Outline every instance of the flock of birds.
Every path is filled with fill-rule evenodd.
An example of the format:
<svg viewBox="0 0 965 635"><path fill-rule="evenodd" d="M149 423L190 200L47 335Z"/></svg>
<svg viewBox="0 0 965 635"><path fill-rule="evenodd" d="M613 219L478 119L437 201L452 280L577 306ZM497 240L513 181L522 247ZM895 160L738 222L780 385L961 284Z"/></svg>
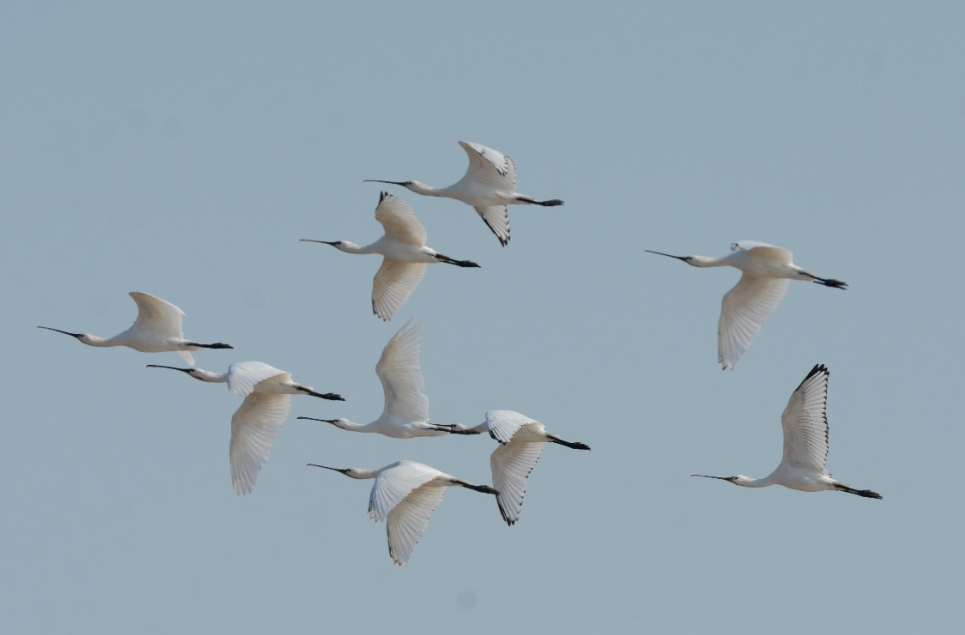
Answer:
<svg viewBox="0 0 965 635"><path fill-rule="evenodd" d="M384 411L375 421L363 425L344 418L315 419L349 431L381 434L393 438L487 434L498 443L491 457L492 485L476 485L417 462L403 460L376 470L309 465L335 471L355 479L375 479L369 498L369 517L386 522L389 553L396 564L406 564L447 487L456 486L495 496L500 515L509 526L519 520L528 477L548 442L579 450L591 449L584 443L566 441L547 431L542 423L512 410L490 410L478 426L430 423L420 364L421 324L411 326L411 317L386 345L375 368L384 390ZM132 327L110 338L41 327L72 336L84 344L99 347L125 346L144 353L177 352L191 367L185 368L152 364L148 367L174 369L203 382L227 383L229 391L245 399L232 417L229 457L233 487L239 495L250 493L290 410L291 395L307 395L322 399L344 401L340 394L315 392L315 388L295 382L290 374L261 362L234 362L223 375L196 367L191 351L234 348L226 343L203 344L183 337L183 310L150 294L131 292L139 313ZM732 370L783 297L791 280L802 280L845 290L846 283L818 276L793 264L791 251L756 241L733 242L730 255L719 258L662 254L696 267L732 266L744 272L735 287L724 295L718 329L719 363ZM881 499L874 491L857 489L833 479L825 470L828 447L826 407L829 370L821 364L815 366L792 394L781 418L784 436L782 463L767 477L691 475L724 480L747 488L776 485L807 492L830 490ZM384 236L364 247L348 241L302 240L327 244L347 253L382 255L383 261L373 280L372 307L376 316L389 321L421 281L428 263L443 263L468 268L479 267L475 262L454 259L426 246L427 233L407 203L383 191L374 215L384 229ZM434 188L416 181L374 181L402 186L421 195L453 198L473 207L504 247L510 240L508 204L563 205L560 199L541 201L515 191L516 167L507 155L478 144L459 141L469 158L469 167L462 179L450 187Z"/></svg>

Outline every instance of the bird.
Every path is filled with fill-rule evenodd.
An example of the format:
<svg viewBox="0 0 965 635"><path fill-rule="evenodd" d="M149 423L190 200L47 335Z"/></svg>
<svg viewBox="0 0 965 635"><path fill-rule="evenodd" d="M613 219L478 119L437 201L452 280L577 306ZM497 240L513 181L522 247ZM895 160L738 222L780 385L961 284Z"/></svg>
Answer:
<svg viewBox="0 0 965 635"><path fill-rule="evenodd" d="M828 450L828 426L826 410L829 370L822 364L816 364L791 396L781 417L784 439L783 456L779 465L767 478L757 479L738 474L730 477L724 477L695 474L691 476L719 479L744 487L758 488L779 485L804 492L838 491L874 499L882 499L881 495L870 490L860 490L835 480L825 469Z"/></svg>
<svg viewBox="0 0 965 635"><path fill-rule="evenodd" d="M304 239L300 241L328 244L343 252L357 254L381 254L384 261L374 277L372 296L373 313L385 321L390 319L418 285L424 275L427 264L440 262L466 268L480 268L475 262L450 258L426 246L427 233L415 216L411 207L395 196L383 191L380 195L379 203L375 211L375 219L384 226L384 235L375 242L364 247L345 240L331 241Z"/></svg>
<svg viewBox="0 0 965 635"><path fill-rule="evenodd" d="M695 267L713 267L730 266L740 269L743 273L739 281L723 298L718 327L718 360L724 370L733 369L741 355L750 347L765 321L778 305L786 292L790 280L802 280L816 283L832 288L847 289L847 284L838 280L822 278L793 264L791 250L755 241L740 241L731 244L732 253L720 258L711 258L703 256L677 256L650 250L646 252L677 259Z"/></svg>
<svg viewBox="0 0 965 635"><path fill-rule="evenodd" d="M201 344L184 338L182 330L182 319L184 312L176 306L152 295L139 292L129 292L138 308L138 315L133 325L125 331L109 338L104 338L86 333L74 333L44 326L36 327L69 335L90 346L103 347L126 346L140 352L176 352L189 364L194 366L195 362L189 351L204 349L232 349L233 347L225 343Z"/></svg>
<svg viewBox="0 0 965 635"><path fill-rule="evenodd" d="M294 382L290 374L264 363L256 361L232 363L225 374L219 374L196 368L182 368L158 365L147 365L152 368L164 368L181 371L197 380L213 383L227 383L229 391L245 399L232 417L232 431L229 446L229 459L233 486L238 495L248 494L254 488L258 473L269 456L276 438L289 414L291 395L305 394L328 400L345 401L340 395L331 393L320 394L311 387Z"/></svg>
<svg viewBox="0 0 965 635"><path fill-rule="evenodd" d="M507 410L489 410L485 416L487 421L469 430L479 433L486 432L500 444L490 457L493 485L499 492L496 497L498 508L505 522L511 527L518 521L528 478L540 457L546 443L553 443L580 450L591 450L585 443L566 441L555 435L547 432L544 425L518 412Z"/></svg>
<svg viewBox="0 0 965 635"><path fill-rule="evenodd" d="M418 462L402 460L377 470L370 470L355 468L336 468L315 464L307 465L336 471L355 479L376 479L369 498L368 510L370 518L378 522L386 520L389 554L393 561L400 566L406 564L427 526L433 512L443 498L445 487L459 486L483 493L499 495L497 489L484 485L475 485Z"/></svg>
<svg viewBox="0 0 965 635"><path fill-rule="evenodd" d="M507 205L522 204L531 204L543 206L563 206L564 201L557 199L541 201L515 191L516 169L511 158L495 150L476 143L457 141L469 157L469 167L461 180L450 186L442 188L434 188L418 181L405 181L401 182L370 179L365 181L400 185L416 193L427 196L453 198L473 207L504 247L511 240Z"/></svg>
<svg viewBox="0 0 965 635"><path fill-rule="evenodd" d="M423 390L425 385L419 362L421 342L421 322L410 329L411 316L386 345L375 368L376 373L382 383L384 394L384 411L378 419L366 425L353 422L344 418L324 419L302 416L297 419L325 422L345 430L367 433L378 433L389 437L403 439L418 437L447 435L452 433L472 434L459 424L442 425L428 422L428 399Z"/></svg>

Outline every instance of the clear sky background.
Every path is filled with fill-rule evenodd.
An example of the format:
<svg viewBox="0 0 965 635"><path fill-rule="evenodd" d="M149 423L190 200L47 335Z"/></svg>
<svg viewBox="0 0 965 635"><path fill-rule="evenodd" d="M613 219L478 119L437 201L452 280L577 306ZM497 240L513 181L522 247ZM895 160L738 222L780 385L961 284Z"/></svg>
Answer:
<svg viewBox="0 0 965 635"><path fill-rule="evenodd" d="M85 633L492 632L850 633L958 632L963 622L962 410L963 299L960 269L965 183L965 10L960 3L523 3L369 2L324 7L319 3L22 3L7 3L0 24L0 263L3 273L4 440L0 447L0 630L14 634ZM492 441L485 436L395 440L293 419L299 415L372 421L382 410L382 390L373 370L384 344L411 314L423 324L422 363L433 421L479 423L488 409L517 409L593 452L549 446L531 477L520 523L506 527L491 497L449 489L407 567L395 567L387 555L385 529L365 515L370 484L306 466L307 462L375 469L405 457L475 482L488 482ZM225 389L144 365L181 363L176 355L93 349L36 325L110 336L128 327L137 312L128 291L152 293L183 308L187 337L232 343L235 350L196 352L199 367L222 373L234 361L260 360L291 372L296 380L347 397L344 404L299 397L251 496L235 496L228 470L229 421L240 400ZM350 255L297 239L373 241L382 233L373 216L380 189L363 178L454 183L468 163L457 139L490 145L515 159L520 193L567 201L563 208L511 207L512 242L503 249L470 207L393 188L427 227L430 247L483 268L433 267L390 324L372 316L369 297L379 257ZM796 282L733 373L716 364L719 300L740 276L735 269L698 270L642 250L721 256L740 238L792 248L798 266L850 283L847 292ZM781 459L780 411L815 362L829 366L830 471L843 482L883 493L882 502L841 494L742 489L690 473L768 475Z"/></svg>

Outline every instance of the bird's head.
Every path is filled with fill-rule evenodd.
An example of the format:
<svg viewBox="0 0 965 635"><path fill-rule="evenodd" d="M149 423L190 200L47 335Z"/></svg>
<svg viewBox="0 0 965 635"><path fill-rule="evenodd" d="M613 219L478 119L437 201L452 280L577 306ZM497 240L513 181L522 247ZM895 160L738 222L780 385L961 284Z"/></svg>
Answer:
<svg viewBox="0 0 965 635"><path fill-rule="evenodd" d="M301 242L311 242L330 245L343 252L350 252L359 248L359 246L354 243L345 240L331 241L326 241L307 239L300 239Z"/></svg>
<svg viewBox="0 0 965 635"><path fill-rule="evenodd" d="M358 425L344 418L330 419L320 419L311 417L299 416L297 419L316 421L329 423L339 428L347 430L353 430L358 427Z"/></svg>
<svg viewBox="0 0 965 635"><path fill-rule="evenodd" d="M306 464L309 466L317 467L334 471L341 473L351 478L360 479L372 478L373 471L357 468L336 468L315 464Z"/></svg>
<svg viewBox="0 0 965 635"><path fill-rule="evenodd" d="M664 256L680 260L689 264L693 264L695 256L677 256L661 252L657 252L652 250L645 250L645 252Z"/></svg>
<svg viewBox="0 0 965 635"><path fill-rule="evenodd" d="M202 381L204 381L198 369L194 368L183 368L149 364L147 367L150 368L163 368L175 370L182 372L195 379Z"/></svg>
<svg viewBox="0 0 965 635"><path fill-rule="evenodd" d="M68 335L75 338L79 341L86 344L90 344L100 339L96 336L86 333L73 333L49 327L39 326L37 328L54 331Z"/></svg>
<svg viewBox="0 0 965 635"><path fill-rule="evenodd" d="M698 477L711 478L726 481L738 485L744 485L755 480L751 478L743 475L736 475L728 477L713 476L698 474L692 474L691 477Z"/></svg>

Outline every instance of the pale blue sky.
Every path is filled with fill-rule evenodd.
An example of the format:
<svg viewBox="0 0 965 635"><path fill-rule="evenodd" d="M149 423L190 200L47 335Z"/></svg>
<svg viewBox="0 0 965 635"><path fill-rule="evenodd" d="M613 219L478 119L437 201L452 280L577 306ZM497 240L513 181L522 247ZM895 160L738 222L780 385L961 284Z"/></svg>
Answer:
<svg viewBox="0 0 965 635"><path fill-rule="evenodd" d="M0 446L0 630L12 633L113 633L418 632L900 633L957 632L964 620L961 499L962 282L956 271L965 229L965 9L959 3L566 3L550 5L367 2L351 4L103 3L9 3L0 20L0 264L4 272L5 441ZM392 565L383 528L365 516L369 484L304 466L309 462L374 469L407 457L478 483L489 480L489 438L386 439L293 419L299 415L372 421L382 410L382 390L373 370L383 346L410 314L423 323L422 363L433 421L477 424L488 409L517 409L593 452L548 447L532 476L520 523L506 528L493 502L469 491L449 491L406 568ZM434 266L391 323L370 314L369 293L379 258L347 255L297 239L372 241L382 232L373 215L380 187L365 178L452 183L466 170L459 139L490 145L516 159L520 192L567 201L562 208L511 208L512 242L504 249L466 205L392 189L415 209L437 250L482 265L481 270ZM235 350L196 352L199 367L221 372L233 361L260 360L292 372L296 380L346 396L344 405L299 397L251 496L234 495L226 460L231 416L239 402L228 390L143 366L180 363L176 355L93 349L35 325L113 336L131 324L134 290L154 294L183 308L188 337L232 343ZM716 365L716 327L721 297L739 278L735 270L699 271L642 250L719 256L740 238L786 246L801 267L850 283L847 293L796 282L733 373ZM884 501L772 488L756 491L689 477L690 473L768 475L781 458L780 413L800 379L818 362L829 366L830 471L843 482L883 493Z"/></svg>

